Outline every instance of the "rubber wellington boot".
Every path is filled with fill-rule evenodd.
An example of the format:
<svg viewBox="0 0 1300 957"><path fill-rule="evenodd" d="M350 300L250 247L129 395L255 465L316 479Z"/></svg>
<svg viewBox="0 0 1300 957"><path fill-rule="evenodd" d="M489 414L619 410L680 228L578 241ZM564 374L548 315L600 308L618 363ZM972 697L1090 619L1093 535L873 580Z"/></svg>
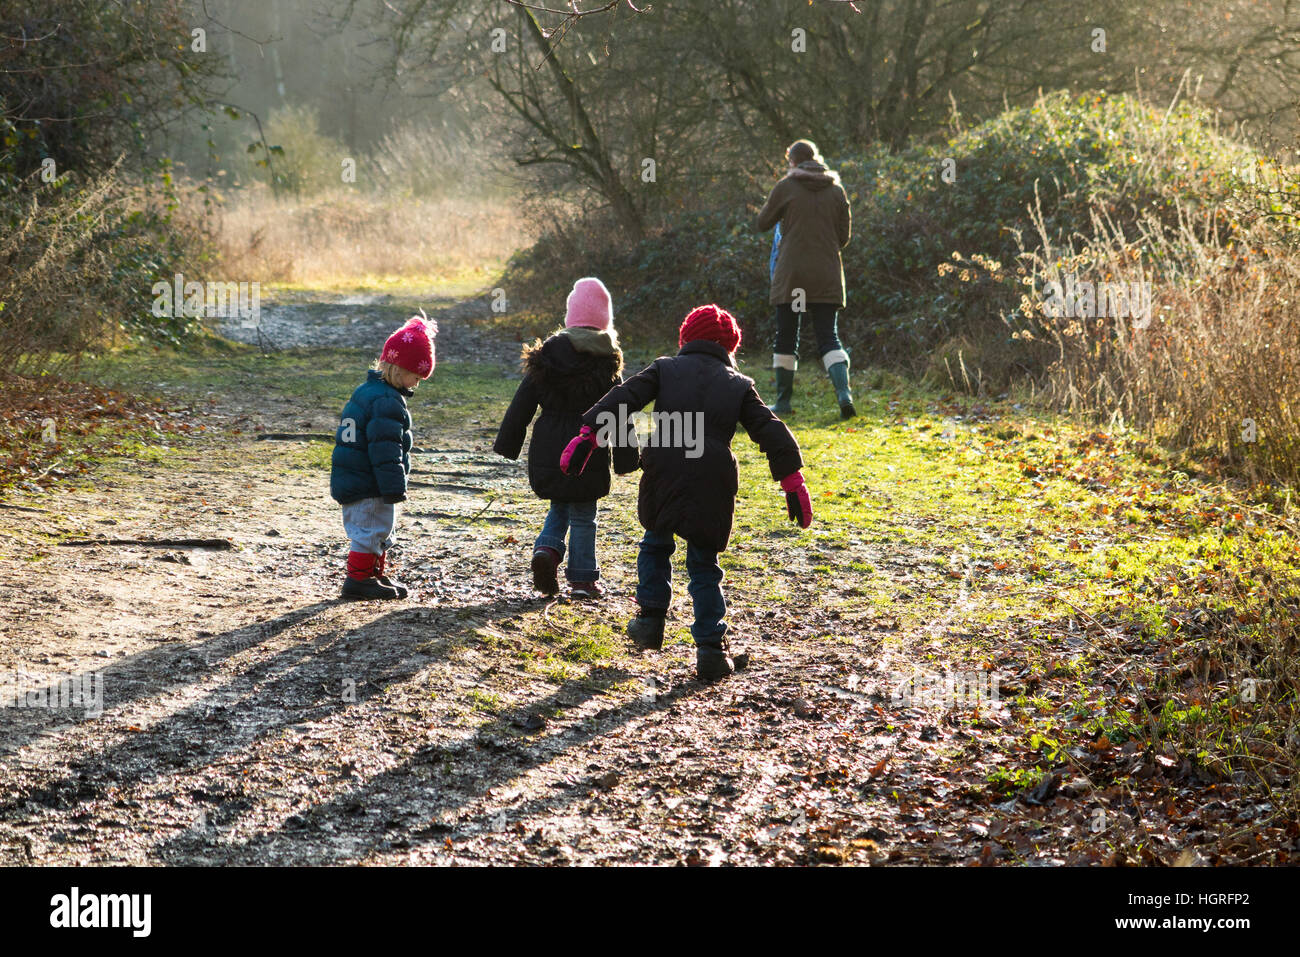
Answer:
<svg viewBox="0 0 1300 957"><path fill-rule="evenodd" d="M776 401L768 408L778 416L792 413L791 401L795 374L794 370L781 368L775 368L776 386Z"/></svg>
<svg viewBox="0 0 1300 957"><path fill-rule="evenodd" d="M849 379L849 366L847 362L840 362L832 365L828 368L827 372L835 391L840 408L842 419L848 419L855 417L857 413L851 395Z"/></svg>

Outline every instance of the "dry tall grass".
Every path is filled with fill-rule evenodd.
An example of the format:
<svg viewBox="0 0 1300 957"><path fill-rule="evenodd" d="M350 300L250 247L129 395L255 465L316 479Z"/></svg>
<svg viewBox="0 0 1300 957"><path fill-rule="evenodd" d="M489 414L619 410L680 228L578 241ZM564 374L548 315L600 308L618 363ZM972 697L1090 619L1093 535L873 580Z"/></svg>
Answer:
<svg viewBox="0 0 1300 957"><path fill-rule="evenodd" d="M224 277L250 281L334 284L385 277L453 277L481 268L498 269L515 250L532 242L532 233L516 206L505 200L480 197L405 198L341 191L303 198L273 198L266 189L254 189L217 214L215 230Z"/></svg>
<svg viewBox="0 0 1300 957"><path fill-rule="evenodd" d="M1076 248L1056 249L1042 232L1042 249L1026 256L1035 288L1070 275L1095 282L1151 282L1154 302L1149 324L1129 318L1053 318L1043 314L1043 303L1024 298L1021 311L1039 313L1038 328L1019 333L1048 341L1056 354L1044 382L1044 397L1058 407L1101 417L1127 421L1185 449L1216 455L1251 478L1294 486L1300 479L1300 329L1294 319L1300 299L1300 252L1289 246L1274 226L1262 220L1243 223L1218 210L1194 213L1180 209L1175 230L1148 218L1127 231L1101 214L1093 214L1092 235Z"/></svg>
<svg viewBox="0 0 1300 957"><path fill-rule="evenodd" d="M227 205L218 208L214 217L224 279L328 285L407 279L441 279L500 269L512 253L534 239L518 204L504 196L497 173L476 153L474 143L423 123L396 128L362 155L356 156L342 143L322 133L317 112L303 107L275 111L267 121L267 138L279 150L268 165L262 154L233 153L231 171L244 187L227 195ZM348 164L355 181L343 181ZM273 170L277 189L269 188Z"/></svg>

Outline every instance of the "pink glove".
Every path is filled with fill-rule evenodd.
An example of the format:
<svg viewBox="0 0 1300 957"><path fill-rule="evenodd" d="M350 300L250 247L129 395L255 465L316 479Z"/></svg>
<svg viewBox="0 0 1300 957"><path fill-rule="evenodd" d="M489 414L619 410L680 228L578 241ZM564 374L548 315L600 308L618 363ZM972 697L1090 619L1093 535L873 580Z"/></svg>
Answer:
<svg viewBox="0 0 1300 957"><path fill-rule="evenodd" d="M796 522L803 528L808 528L812 522L812 510L810 496L803 477L799 470L781 479L780 486L785 492L789 517Z"/></svg>
<svg viewBox="0 0 1300 957"><path fill-rule="evenodd" d="M568 443L560 458L560 469L566 475L574 474L573 470L576 466L576 474L581 475L598 444L596 435L592 428L584 425L577 436Z"/></svg>

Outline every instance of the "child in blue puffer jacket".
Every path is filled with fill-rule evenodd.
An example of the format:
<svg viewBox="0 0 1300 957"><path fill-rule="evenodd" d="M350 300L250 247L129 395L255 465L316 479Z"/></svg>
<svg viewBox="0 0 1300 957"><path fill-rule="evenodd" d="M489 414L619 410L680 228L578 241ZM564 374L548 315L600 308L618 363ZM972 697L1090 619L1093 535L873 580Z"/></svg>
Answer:
<svg viewBox="0 0 1300 957"><path fill-rule="evenodd" d="M433 340L437 332L437 323L417 315L389 337L379 359L343 408L333 450L330 486L331 496L340 503L345 531L351 543L342 597L352 600L406 598L408 590L385 575L385 553L392 545L398 503L406 498L412 444L411 421L406 402L420 382L432 374L435 363Z"/></svg>

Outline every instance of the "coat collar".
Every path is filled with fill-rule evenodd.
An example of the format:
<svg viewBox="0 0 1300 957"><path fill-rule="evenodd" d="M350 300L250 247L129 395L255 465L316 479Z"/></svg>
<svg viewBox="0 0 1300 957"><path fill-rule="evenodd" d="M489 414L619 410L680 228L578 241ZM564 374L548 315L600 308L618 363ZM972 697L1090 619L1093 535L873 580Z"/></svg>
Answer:
<svg viewBox="0 0 1300 957"><path fill-rule="evenodd" d="M703 354L713 356L731 367L735 368L734 354L728 352L723 346L708 340L699 339L687 343L679 350L679 355L696 354Z"/></svg>
<svg viewBox="0 0 1300 957"><path fill-rule="evenodd" d="M382 374L377 370L372 369L367 372L368 381L377 381L386 386L393 389L408 398L413 397L414 391L393 386L383 379Z"/></svg>

